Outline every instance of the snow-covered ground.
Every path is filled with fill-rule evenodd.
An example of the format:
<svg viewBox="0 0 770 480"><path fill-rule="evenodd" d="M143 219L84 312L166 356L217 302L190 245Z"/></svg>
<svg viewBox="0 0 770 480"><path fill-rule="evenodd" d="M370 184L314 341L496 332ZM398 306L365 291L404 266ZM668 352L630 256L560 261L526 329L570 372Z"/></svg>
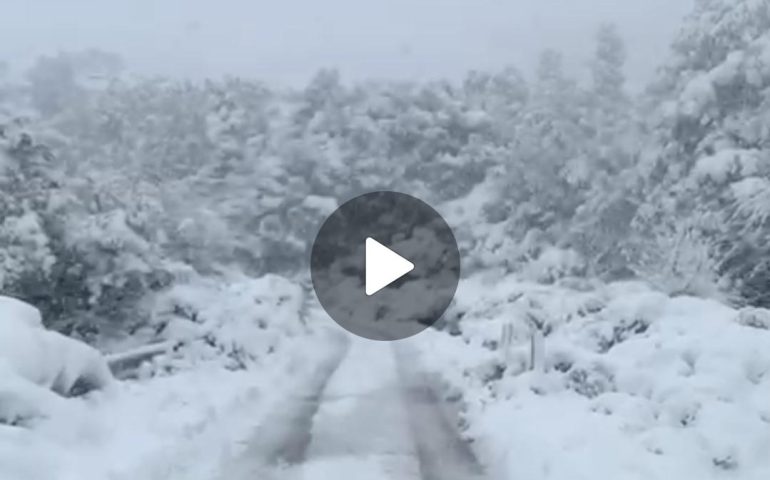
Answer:
<svg viewBox="0 0 770 480"><path fill-rule="evenodd" d="M584 291L565 287L548 287L477 276L462 283L455 313L462 313L461 335L453 337L430 331L410 342L421 352L421 364L441 375L447 386L446 396L461 399L467 438L474 440L474 449L496 478L525 479L737 479L756 480L770 478L770 330L770 312L752 309L737 311L713 301L686 297L670 298L637 284L617 284ZM531 333L537 323L545 328L545 339L535 342L533 359Z"/></svg>
<svg viewBox="0 0 770 480"><path fill-rule="evenodd" d="M298 285L275 276L220 286L198 285L175 290L157 306L161 310L173 305L180 318L163 320L169 339L208 339L200 347L181 351L178 359L157 361L155 374L128 381L107 381L103 390L68 399L51 391L59 379L34 374L59 365L69 382L81 372L103 362L90 348L42 329L38 311L14 300L3 300L0 403L7 415L0 429L0 480L73 480L172 479L177 480L358 478L363 480L468 478L568 480L591 479L719 479L758 480L770 477L770 312L756 309L735 310L713 301L688 297L671 298L636 282L605 285L580 280L545 286L487 272L463 280L454 307L447 313L448 331L429 330L397 345L347 337L317 308L309 308ZM56 347L30 354L41 337ZM464 440L455 429L459 420Z"/></svg>
<svg viewBox="0 0 770 480"><path fill-rule="evenodd" d="M184 345L174 353L154 360L138 370L139 379L115 382L107 370L107 358L83 343L44 329L37 309L13 299L0 296L0 480L210 479L219 473L243 440L247 441L266 416L278 410L285 398L316 376L317 365L340 350L339 333L323 327L305 328L304 322L317 323L318 311L306 311L302 291L295 283L272 275L258 279L237 278L233 283L212 284L205 282L175 289L158 302L157 317L168 340ZM99 380L91 385L102 388L76 398L67 398L73 385L82 378Z"/></svg>
<svg viewBox="0 0 770 480"><path fill-rule="evenodd" d="M395 478L404 479L419 479L419 462L414 452L405 405L401 401L395 362L389 344L375 343L361 339L354 339L347 357L332 377L325 389L313 422L312 438L308 447L305 461L285 473L290 478L309 479L334 478L359 478L375 480Z"/></svg>
<svg viewBox="0 0 770 480"><path fill-rule="evenodd" d="M468 480L481 479L481 468L454 426L454 420L443 410L439 396L434 396L415 367L410 353L395 349L389 344L349 336L348 347L333 370L319 369L317 378L323 379L323 383L308 382L305 387L289 393L268 420L261 425L248 445L230 460L219 478L238 479L312 480L346 478L369 480Z"/></svg>
<svg viewBox="0 0 770 480"><path fill-rule="evenodd" d="M248 440L254 430L285 396L312 375L315 365L337 347L326 332L295 340L282 354L269 357L258 367L247 370L229 371L216 362L199 364L196 368L165 377L119 383L112 391L94 393L82 399L61 400L58 409L47 418L36 423L32 430L0 425L0 476L3 480L176 479L213 479L241 442Z"/></svg>

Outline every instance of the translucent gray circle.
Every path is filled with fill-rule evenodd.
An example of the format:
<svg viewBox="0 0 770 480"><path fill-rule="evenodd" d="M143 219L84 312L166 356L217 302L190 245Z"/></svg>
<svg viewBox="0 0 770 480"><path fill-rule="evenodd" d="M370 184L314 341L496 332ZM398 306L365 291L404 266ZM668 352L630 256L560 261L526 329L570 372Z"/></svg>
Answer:
<svg viewBox="0 0 770 480"><path fill-rule="evenodd" d="M417 198L399 192L379 191L359 196L343 204L324 222L313 244L311 255L311 275L316 294L322 306L334 321L349 332L368 339L383 341L398 340L413 336L434 324L445 312L454 297L460 277L460 254L452 230L443 218L430 206ZM365 292L365 241L369 236L413 263L415 269L373 295L367 296Z"/></svg>

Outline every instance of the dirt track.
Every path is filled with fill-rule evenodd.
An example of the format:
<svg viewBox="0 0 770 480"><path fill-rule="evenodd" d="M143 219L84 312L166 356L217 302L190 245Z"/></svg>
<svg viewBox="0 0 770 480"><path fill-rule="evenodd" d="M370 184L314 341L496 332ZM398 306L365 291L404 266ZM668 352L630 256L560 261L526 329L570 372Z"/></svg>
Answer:
<svg viewBox="0 0 770 480"><path fill-rule="evenodd" d="M240 455L224 468L222 479L248 480L321 480L335 478L354 478L358 480L470 480L484 478L482 470L466 442L457 435L452 410L444 405L428 377L417 371L409 353L395 344L373 342L355 338L340 341L334 354L316 368L312 376L300 385L295 394L281 403L262 425L255 429L254 435Z"/></svg>

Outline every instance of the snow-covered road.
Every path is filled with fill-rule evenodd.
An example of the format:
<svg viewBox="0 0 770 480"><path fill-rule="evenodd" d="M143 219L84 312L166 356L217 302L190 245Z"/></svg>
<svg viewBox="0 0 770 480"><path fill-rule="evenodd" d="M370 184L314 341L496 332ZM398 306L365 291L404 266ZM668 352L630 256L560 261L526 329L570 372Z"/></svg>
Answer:
<svg viewBox="0 0 770 480"><path fill-rule="evenodd" d="M393 345L352 338L340 353L318 367L313 378L277 406L274 412L256 431L248 446L236 460L226 467L222 478L241 480L257 478L303 480L316 480L330 478L354 478L362 480L400 479L444 480L481 478L481 469L465 443L457 435L453 427L454 423L426 380L415 368L410 356L401 349L394 349Z"/></svg>

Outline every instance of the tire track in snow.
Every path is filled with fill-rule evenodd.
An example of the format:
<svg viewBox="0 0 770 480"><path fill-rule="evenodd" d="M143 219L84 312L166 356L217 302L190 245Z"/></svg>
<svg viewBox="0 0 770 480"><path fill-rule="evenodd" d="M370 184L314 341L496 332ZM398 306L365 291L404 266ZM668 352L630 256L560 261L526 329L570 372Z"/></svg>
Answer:
<svg viewBox="0 0 770 480"><path fill-rule="evenodd" d="M449 407L440 397L438 382L415 367L414 357L404 348L394 345L394 352L402 389L402 394L407 408L410 426L419 460L422 480L481 480L487 478L483 468L475 456L468 442L462 439L456 427L457 412Z"/></svg>
<svg viewBox="0 0 770 480"><path fill-rule="evenodd" d="M420 480L419 465L408 421L408 414L401 395L395 360L390 345L352 337L350 351L340 367L331 379L321 400L322 404L314 421L312 441L306 462L295 467L292 479L313 480L333 479L380 480Z"/></svg>
<svg viewBox="0 0 770 480"><path fill-rule="evenodd" d="M431 382L429 377L417 369L410 353L396 344L391 346L359 339L337 339L338 344L331 355L318 365L294 393L276 404L267 422L258 427L244 450L219 478L230 480L321 480L329 478L369 480L481 480L487 477L466 441L462 439L455 427L456 413L440 398L436 383Z"/></svg>
<svg viewBox="0 0 770 480"><path fill-rule="evenodd" d="M329 380L341 363L349 348L349 340L343 335L330 335L333 345L332 350L328 356L311 370L311 374L302 376L297 383L295 391L276 404L264 423L256 427L253 435L242 452L227 465L219 478L223 480L284 479L280 472L287 466L304 462L307 447L310 443L313 419L321 403L320 399Z"/></svg>

